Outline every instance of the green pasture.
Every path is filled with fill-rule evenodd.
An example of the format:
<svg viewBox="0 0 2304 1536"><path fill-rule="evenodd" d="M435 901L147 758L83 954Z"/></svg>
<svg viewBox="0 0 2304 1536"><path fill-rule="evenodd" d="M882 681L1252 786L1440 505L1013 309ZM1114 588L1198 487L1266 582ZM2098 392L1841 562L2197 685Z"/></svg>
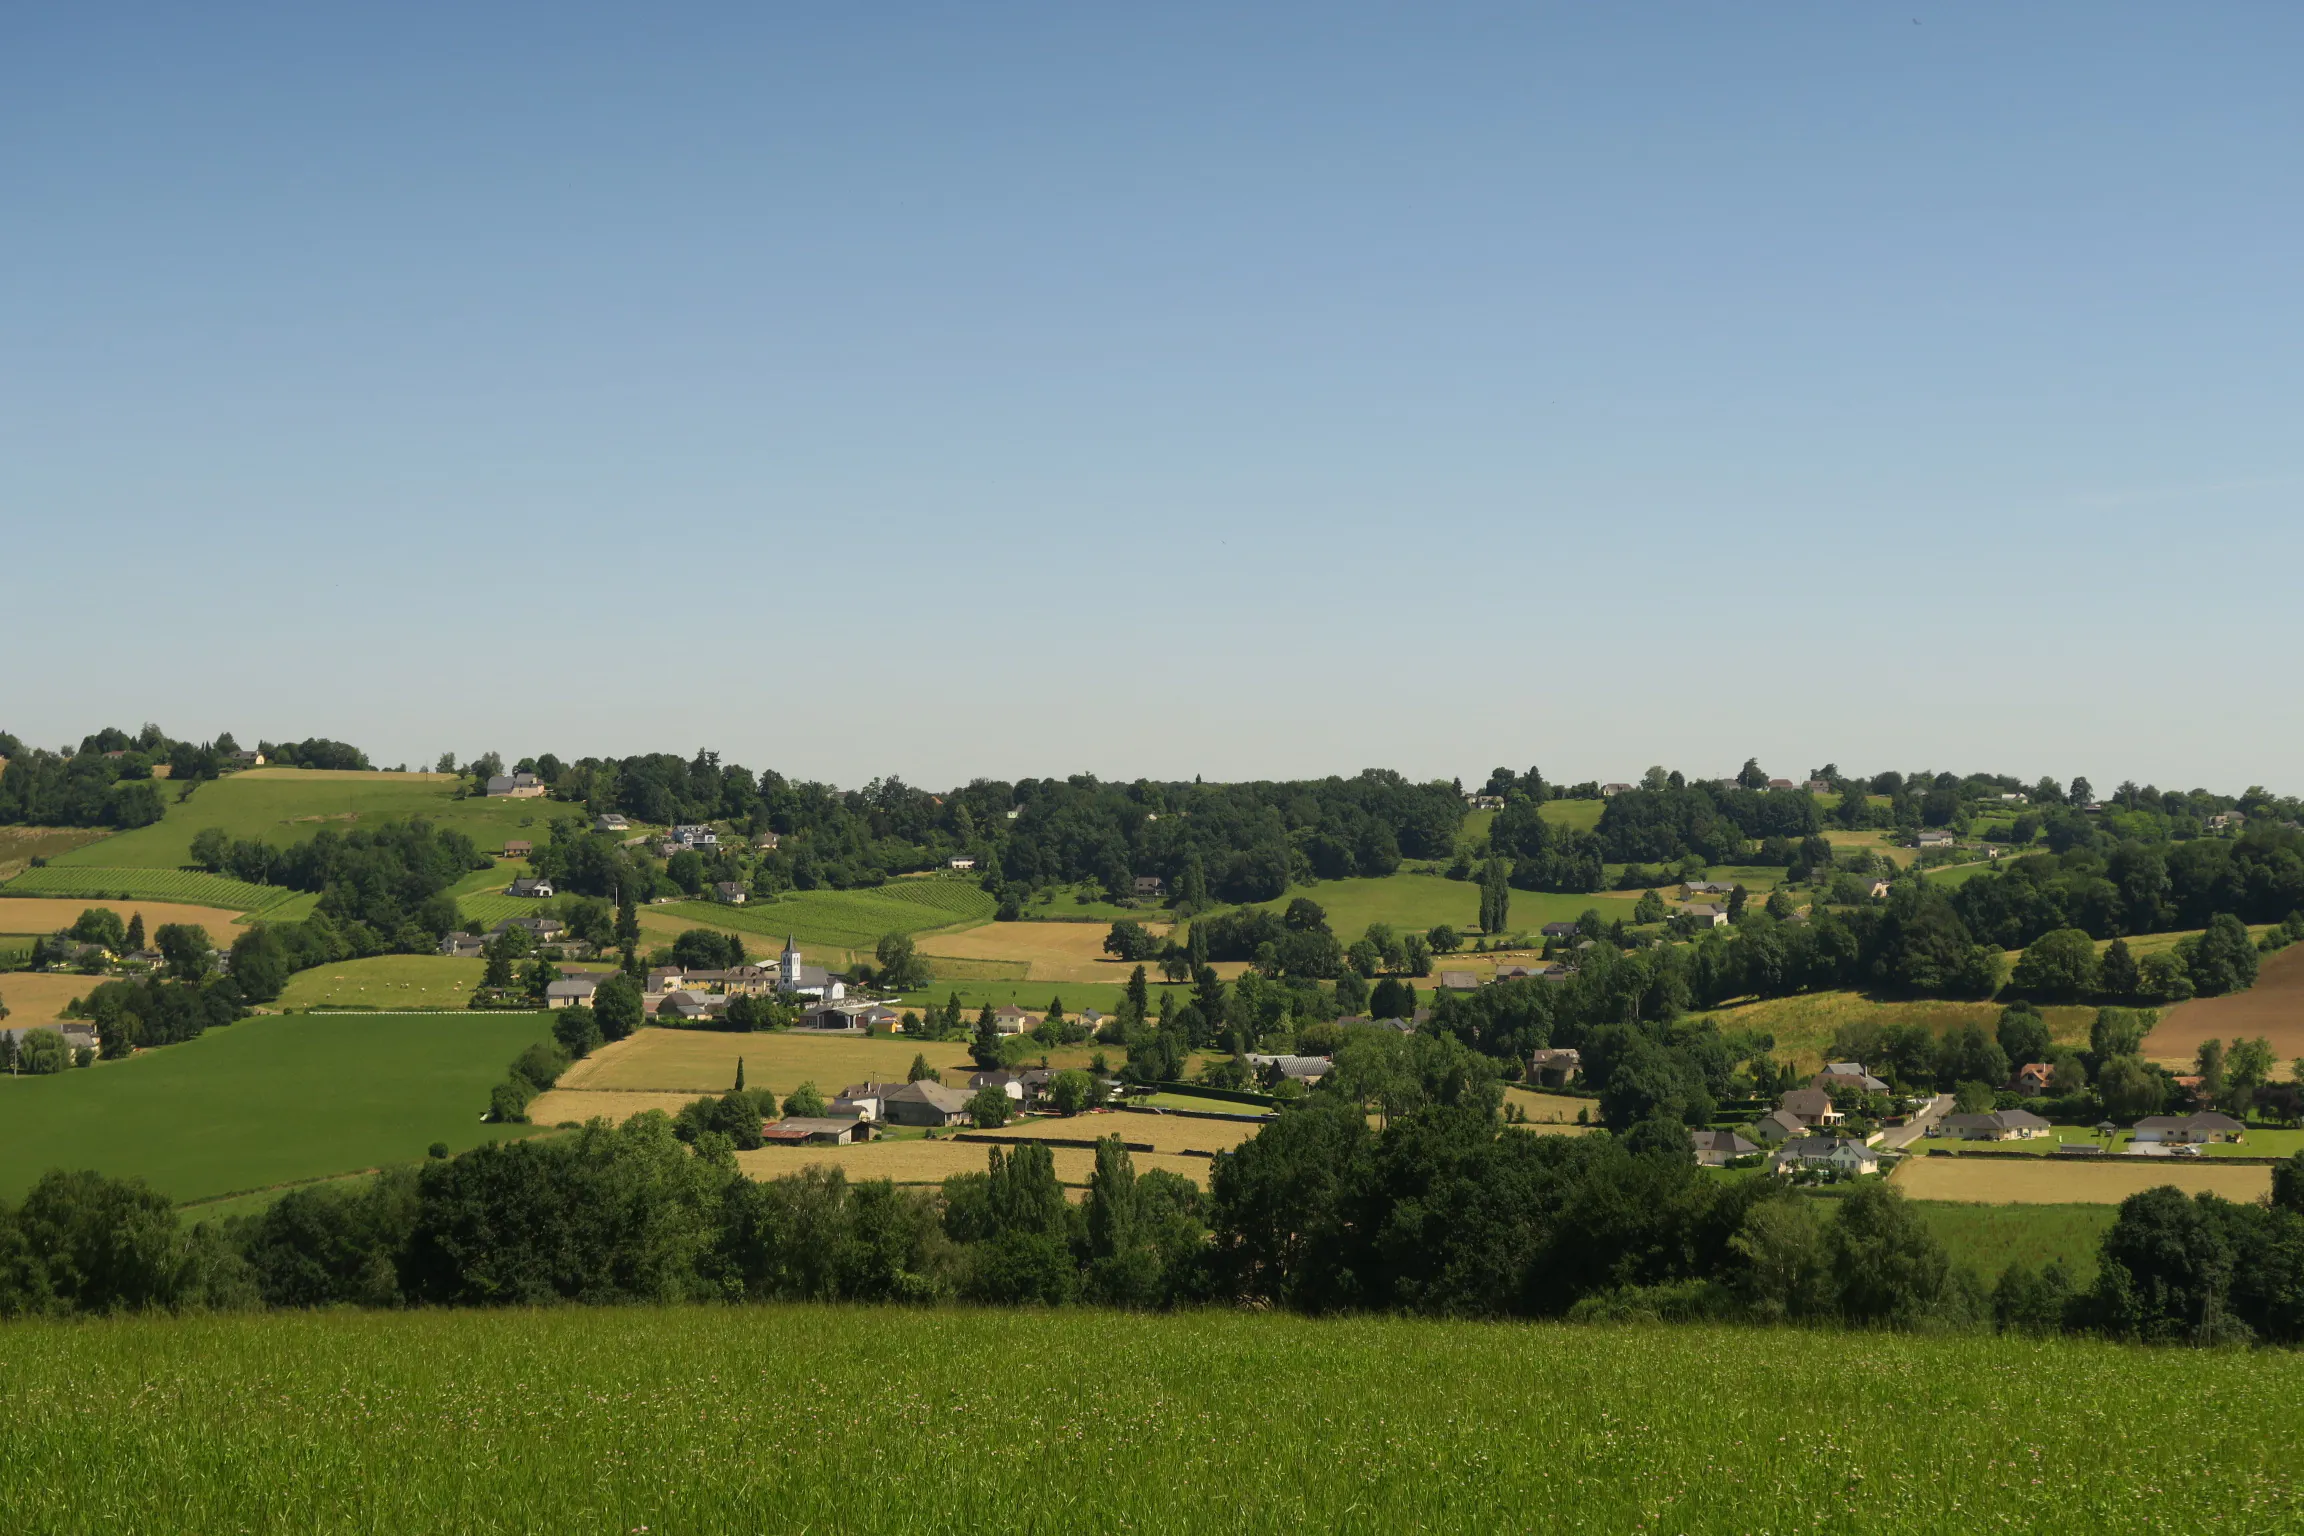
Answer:
<svg viewBox="0 0 2304 1536"><path fill-rule="evenodd" d="M1069 1015L1091 1007L1105 1014L1116 1013L1124 994L1125 986L1106 983L1060 981L938 980L917 991L906 993L894 1007L919 1011L927 1006L940 1006L956 991L970 1020L986 1003L996 1008L1011 1004L1038 1013L1045 1009L1052 997L1061 999ZM1156 969L1146 967L1155 1011L1165 986ZM1178 987L1179 1004L1189 997L1189 986Z"/></svg>
<svg viewBox="0 0 2304 1536"><path fill-rule="evenodd" d="M1589 832L1596 828L1606 805L1604 800L1592 799L1588 800L1550 800L1541 805L1539 814L1544 821L1566 829Z"/></svg>
<svg viewBox="0 0 2304 1536"><path fill-rule="evenodd" d="M1199 1308L1172 1314L760 1305L186 1316L0 1325L13 1416L0 1490L12 1529L45 1533L399 1531L1282 1532L1650 1532L1686 1536L1828 1530L1843 1536L1940 1536L1977 1530L2272 1532L2304 1528L2304 1417L2278 1410L2304 1379L2296 1353L2146 1349L2092 1341L1685 1326L1590 1326L1294 1316ZM1026 1340L1030 1370L1001 1370Z"/></svg>
<svg viewBox="0 0 2304 1536"><path fill-rule="evenodd" d="M1972 1268L1988 1280L1996 1277L2011 1263L2020 1261L2036 1269L2061 1258L2082 1287L2094 1279L2101 1239L2117 1217L2118 1205L2098 1203L1995 1205L1914 1200L1910 1205L1945 1247L1954 1263Z"/></svg>
<svg viewBox="0 0 2304 1536"><path fill-rule="evenodd" d="M320 1007L395 1009L463 1008L487 967L483 959L441 956L393 954L326 964L293 974L277 1003L284 1011Z"/></svg>
<svg viewBox="0 0 2304 1536"><path fill-rule="evenodd" d="M263 768L200 785L189 800L177 801L175 789L162 783L168 810L162 821L56 855L49 867L171 868L189 863L192 838L205 827L221 827L229 836L285 845L303 840L328 827L339 831L417 817L469 834L484 852L495 853L509 837L541 842L554 818L584 818L583 807L540 799L454 798L455 780L437 775L316 771Z"/></svg>
<svg viewBox="0 0 2304 1536"><path fill-rule="evenodd" d="M1944 866L1922 872L1922 878L1932 884L1948 888L1955 888L1979 876L1991 874L1996 867L1991 861L1978 861L1973 863Z"/></svg>
<svg viewBox="0 0 2304 1536"><path fill-rule="evenodd" d="M1939 1000L1881 1000L1852 990L1833 989L1739 1003L1704 1011L1723 1031L1748 1029L1773 1035L1776 1055L1817 1062L1843 1024L1866 1022L1882 1025L1918 1023L1940 1033L1974 1022L1991 1033L2003 1009L1998 1002ZM2084 1044L2096 1012L2093 1007L2054 1005L2041 1009L2055 1042Z"/></svg>
<svg viewBox="0 0 2304 1536"><path fill-rule="evenodd" d="M1424 931L1444 923L1457 929L1468 947L1475 937L1480 892L1476 882L1451 880L1435 875L1400 873L1387 877L1321 881L1291 888L1285 896L1258 905L1278 912L1296 897L1307 897L1325 910L1330 928L1347 943L1358 938L1372 922L1390 923L1399 932ZM1546 922L1575 920L1587 909L1599 910L1604 920L1631 919L1637 896L1614 894L1567 895L1513 890L1508 916L1511 930L1533 934Z"/></svg>
<svg viewBox="0 0 2304 1536"><path fill-rule="evenodd" d="M461 1013L450 1015L265 1015L209 1031L196 1040L49 1076L0 1078L0 1197L15 1198L48 1167L91 1168L111 1174L141 1176L175 1199L194 1199L369 1168L422 1156L434 1140L460 1150L513 1129L482 1124L489 1090L525 1045L548 1036L548 1018L539 1014Z"/></svg>
<svg viewBox="0 0 2304 1536"><path fill-rule="evenodd" d="M856 890L792 892L739 905L689 901L651 907L648 913L675 918L691 925L728 929L776 941L777 947L789 935L804 949L831 947L870 952L881 937L892 932L910 933L990 921L997 906L989 895L971 883L953 880L894 881L882 886Z"/></svg>
<svg viewBox="0 0 2304 1536"><path fill-rule="evenodd" d="M1124 919L1148 924L1169 922L1174 914L1162 907L1119 904L1103 899L1101 885L1083 885L1062 891L1042 892L1038 898L1023 905L1019 913L1021 920L1064 921L1092 920L1108 923Z"/></svg>

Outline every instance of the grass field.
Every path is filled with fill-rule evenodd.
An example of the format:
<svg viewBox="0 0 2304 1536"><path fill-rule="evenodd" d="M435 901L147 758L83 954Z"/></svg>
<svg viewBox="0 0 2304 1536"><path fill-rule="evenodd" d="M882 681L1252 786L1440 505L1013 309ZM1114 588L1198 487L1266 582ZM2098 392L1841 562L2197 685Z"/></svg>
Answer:
<svg viewBox="0 0 2304 1536"><path fill-rule="evenodd" d="M1579 1110L1589 1110L1593 1122L1598 1120L1597 1100L1534 1092L1524 1088L1507 1086L1504 1091L1506 1105L1518 1106L1530 1122L1558 1125L1574 1124Z"/></svg>
<svg viewBox="0 0 2304 1536"><path fill-rule="evenodd" d="M1629 1532L1934 1536L1983 1530L2273 1532L2304 1525L2304 1420L2278 1410L2304 1379L2296 1353L2147 1350L2093 1342L1690 1327L1589 1327L1193 1312L1167 1316L768 1306L141 1318L0 1328L13 1416L0 1496L14 1529L46 1533L394 1531L614 1532ZM1024 1348L1028 1371L993 1369Z"/></svg>
<svg viewBox="0 0 2304 1536"><path fill-rule="evenodd" d="M2262 960L2256 984L2247 991L2221 997L2189 1000L2167 1011L2144 1043L2148 1058L2167 1065L2190 1064L2203 1040L2265 1037L2271 1042L2276 1060L2285 1062L2304 1054L2304 945L2298 943Z"/></svg>
<svg viewBox="0 0 2304 1536"><path fill-rule="evenodd" d="M1258 905L1280 911L1295 897L1307 897L1324 908L1330 928L1346 943L1356 940L1372 922L1387 922L1402 932L1422 932L1443 923L1455 928L1470 941L1474 934L1480 893L1475 882L1449 880L1441 876L1403 873L1381 878L1357 878L1322 882L1293 888L1284 897ZM1599 910L1605 920L1630 919L1637 897L1618 894L1566 895L1515 890L1511 893L1509 923L1512 930L1533 933L1548 921L1573 921L1587 909Z"/></svg>
<svg viewBox="0 0 2304 1536"><path fill-rule="evenodd" d="M2271 1189L2269 1166L2220 1166L2208 1161L2116 1156L2089 1162L2024 1158L1935 1157L1908 1157L1892 1175L1892 1181L1911 1198L1997 1205L2116 1204L2130 1195L2160 1185L2171 1185L2187 1193L2210 1192L2235 1200L2259 1200Z"/></svg>
<svg viewBox="0 0 2304 1536"><path fill-rule="evenodd" d="M1773 1034L1778 1055L1808 1066L1818 1066L1836 1031L1845 1024L1868 1021L1880 1024L1919 1023L1939 1033L1974 1021L1990 1033L2003 1010L1999 1003L1939 1000L1882 1001L1848 990L1831 990L1749 1002L1707 1012L1723 1031L1744 1028ZM2041 1009L2055 1041L2084 1043L2096 1012L2093 1007L2051 1006Z"/></svg>
<svg viewBox="0 0 2304 1536"><path fill-rule="evenodd" d="M964 971L954 978L1027 981L1035 983L1080 982L1124 986L1134 967L1104 954L1103 947L1110 930L1105 925L1016 922L990 922L967 930L922 936L917 945L940 980L953 965L1006 963L1022 967L1017 974L968 976ZM1228 981L1245 969L1245 962L1223 962L1214 967ZM1165 925L1149 925L1155 934L1165 934ZM1156 968L1147 966L1148 979L1159 974Z"/></svg>
<svg viewBox="0 0 2304 1536"><path fill-rule="evenodd" d="M108 835L103 828L58 828L7 826L0 828L0 881L5 881L25 869L34 857L51 859Z"/></svg>
<svg viewBox="0 0 2304 1536"><path fill-rule="evenodd" d="M2061 1258L2082 1287L2094 1278L2100 1241L2115 1219L2118 1207L2109 1203L1999 1205L1955 1203L1931 1200L1914 1202L1914 1208L1956 1262L1968 1266L1990 1281L2014 1261L2037 1268Z"/></svg>
<svg viewBox="0 0 2304 1536"><path fill-rule="evenodd" d="M804 1081L813 1081L828 1099L845 1085L863 1081L903 1081L916 1053L953 1080L971 1070L965 1044L791 1032L741 1033L647 1027L625 1040L604 1047L573 1065L560 1081L562 1089L637 1089L685 1094L720 1093L731 1089L738 1058L744 1059L748 1086L787 1094Z"/></svg>
<svg viewBox="0 0 2304 1536"><path fill-rule="evenodd" d="M76 998L83 997L107 978L57 972L18 972L0 974L0 1001L4 1001L11 1011L6 1023L9 1028L52 1022L61 1017L61 1010Z"/></svg>
<svg viewBox="0 0 2304 1536"><path fill-rule="evenodd" d="M8 897L0 900L0 933L44 936L74 924L82 912L92 907L106 907L116 912L124 923L140 913L144 918L148 937L162 924L189 924L205 927L212 937L230 941L230 928L240 914L236 909L167 902L137 902L97 901L81 898L57 898Z"/></svg>
<svg viewBox="0 0 2304 1536"><path fill-rule="evenodd" d="M431 955L388 955L334 963L293 974L277 1003L281 1009L298 1010L320 1007L354 1007L384 1009L464 1008L485 970L486 961Z"/></svg>
<svg viewBox="0 0 2304 1536"><path fill-rule="evenodd" d="M916 1010L932 1005L940 1006L956 992L970 1020L986 1002L996 1007L1012 1004L1039 1013L1053 997L1060 997L1068 1012L1075 1013L1089 1007L1110 1015L1119 1008L1125 985L1109 983L987 980L968 978L938 981L905 995L895 1007ZM1155 1011L1165 984L1148 966L1148 981ZM1174 989L1188 995L1187 986Z"/></svg>
<svg viewBox="0 0 2304 1536"><path fill-rule="evenodd" d="M496 852L508 837L539 840L555 817L583 817L582 807L534 799L454 798L455 778L440 775L317 771L270 767L237 773L199 787L189 801L177 802L171 791L164 820L57 856L54 865L171 868L189 864L191 839L203 828L217 826L231 836L284 845L304 840L326 827L341 831L421 816L436 825L466 832L484 852Z"/></svg>
<svg viewBox="0 0 2304 1536"><path fill-rule="evenodd" d="M891 932L919 933L924 930L991 920L996 905L990 896L970 883L952 880L894 881L879 887L848 891L789 892L771 901L759 900L736 906L704 902L683 902L644 909L644 918L652 928L711 926L770 941L775 949L790 935L804 948L834 948L869 953L880 938Z"/></svg>
<svg viewBox="0 0 2304 1536"><path fill-rule="evenodd" d="M65 865L52 864L44 868L28 869L9 882L4 897L28 896L73 899L88 904L135 900L197 905L240 913L261 911L296 894L281 887L258 885L188 869Z"/></svg>
<svg viewBox="0 0 2304 1536"><path fill-rule="evenodd" d="M811 1166L838 1168L852 1180L887 1178L898 1184L935 1185L955 1174L986 1171L988 1144L963 1142L942 1136L934 1140L893 1140L841 1147L769 1147L737 1154L738 1165L752 1178L774 1178ZM1212 1164L1205 1158L1159 1153L1134 1153L1131 1159L1139 1172L1161 1167L1206 1188ZM1075 1189L1085 1188L1093 1171L1095 1154L1087 1149L1057 1147L1050 1150L1058 1182Z"/></svg>
<svg viewBox="0 0 2304 1536"><path fill-rule="evenodd" d="M1596 828L1606 805L1604 800L1593 799L1589 800L1549 800L1540 807L1539 814L1545 822L1567 829L1590 832Z"/></svg>
<svg viewBox="0 0 2304 1536"><path fill-rule="evenodd" d="M208 1032L197 1040L51 1076L0 1078L0 1196L14 1198L48 1167L93 1168L110 1174L142 1176L173 1198L194 1199L420 1158L435 1139L462 1150L503 1132L480 1122L489 1091L518 1052L548 1031L542 1015L472 1013L447 1016L262 1016Z"/></svg>

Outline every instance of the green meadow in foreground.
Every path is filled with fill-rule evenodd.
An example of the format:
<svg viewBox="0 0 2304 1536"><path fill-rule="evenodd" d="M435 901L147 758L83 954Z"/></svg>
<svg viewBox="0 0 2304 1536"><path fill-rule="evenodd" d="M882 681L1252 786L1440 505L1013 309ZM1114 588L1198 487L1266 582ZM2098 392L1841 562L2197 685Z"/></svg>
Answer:
<svg viewBox="0 0 2304 1536"><path fill-rule="evenodd" d="M46 1170L92 1168L117 1176L141 1176L169 1197L183 1201L418 1159L436 1139L458 1151L525 1127L481 1124L490 1089L524 1047L549 1035L549 1019L542 1014L462 1013L451 1015L259 1016L211 1030L189 1042L50 1076L0 1077L0 1198L15 1200Z"/></svg>
<svg viewBox="0 0 2304 1536"><path fill-rule="evenodd" d="M843 1531L1493 1531L1959 1533L1993 1530L2293 1531L2304 1524L2304 1421L2276 1409L2304 1384L2304 1359L2283 1351L2204 1355L2093 1343L1671 1327L1495 1325L1217 1313L1166 1316L756 1307L139 1319L0 1327L0 1377L11 1427L0 1492L12 1531Z"/></svg>

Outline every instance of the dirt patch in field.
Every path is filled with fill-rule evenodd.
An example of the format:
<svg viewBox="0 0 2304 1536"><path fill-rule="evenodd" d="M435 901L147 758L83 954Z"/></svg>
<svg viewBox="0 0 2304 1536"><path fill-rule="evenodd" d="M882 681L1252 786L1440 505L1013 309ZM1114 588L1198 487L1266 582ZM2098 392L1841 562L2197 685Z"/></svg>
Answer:
<svg viewBox="0 0 2304 1536"><path fill-rule="evenodd" d="M849 1084L864 1081L904 1081L916 1053L956 1084L971 1070L964 1043L776 1032L747 1034L649 1027L623 1041L608 1045L573 1065L560 1081L560 1089L638 1089L692 1096L729 1091L739 1059L744 1062L747 1086L788 1094L805 1081L813 1082L827 1099Z"/></svg>
<svg viewBox="0 0 2304 1536"><path fill-rule="evenodd" d="M2297 944L2263 960L2256 985L2246 991L2215 998L2193 999L2170 1009L2146 1039L2146 1057L2165 1066L2189 1066L2204 1040L2264 1037L2271 1043L2276 1061L2286 1063L2304 1054L2304 944Z"/></svg>
<svg viewBox="0 0 2304 1536"><path fill-rule="evenodd" d="M125 901L114 898L73 897L69 898L13 897L0 898L0 933L45 935L73 925L84 910L102 907L117 913L124 924L140 912L144 918L148 940L163 924L186 924L206 927L212 940L227 942L234 936L232 926L240 915L239 910L165 902Z"/></svg>
<svg viewBox="0 0 2304 1536"><path fill-rule="evenodd" d="M1893 1174L1893 1181L1909 1198L1989 1204L2115 1204L2134 1193L2169 1184L2188 1194L2207 1192L2235 1200L2258 1200L2270 1192L2270 1168L2262 1166L2221 1167L2209 1161L2117 1156L2095 1161L2022 1158L1932 1157L1910 1157Z"/></svg>
<svg viewBox="0 0 2304 1536"><path fill-rule="evenodd" d="M889 1178L898 1184L939 1184L954 1173L983 1173L987 1168L989 1145L941 1139L890 1141L844 1147L768 1148L735 1154L740 1168L753 1179L767 1179L788 1175L812 1165L841 1169L850 1180ZM1157 1153L1132 1153L1132 1164L1139 1173L1158 1167L1176 1173L1206 1188L1211 1166L1210 1159ZM1088 1149L1050 1148L1059 1182L1084 1188L1093 1172L1095 1154Z"/></svg>

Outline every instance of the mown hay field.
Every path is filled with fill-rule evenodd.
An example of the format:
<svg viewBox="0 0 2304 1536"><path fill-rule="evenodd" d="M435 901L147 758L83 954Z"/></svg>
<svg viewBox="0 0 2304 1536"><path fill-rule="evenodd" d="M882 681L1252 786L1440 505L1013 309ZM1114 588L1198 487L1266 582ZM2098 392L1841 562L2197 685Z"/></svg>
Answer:
<svg viewBox="0 0 2304 1536"><path fill-rule="evenodd" d="M918 949L941 980L949 962L1023 962L1027 971L1011 979L1035 984L1065 982L1125 986L1135 966L1104 954L1103 946L1111 930L1107 924L992 922L961 931L924 935L918 942ZM1247 968L1244 962L1219 962L1213 968L1228 981ZM1146 924L1155 935L1166 935L1167 925ZM1156 967L1147 966L1148 979L1158 975Z"/></svg>
<svg viewBox="0 0 2304 1536"><path fill-rule="evenodd" d="M1117 1135L1126 1142L1145 1144L1162 1153L1215 1152L1233 1149L1259 1132L1263 1126L1258 1122L1209 1120L1186 1116L1145 1114L1125 1111L1107 1111L1020 1121L1001 1128L993 1134L1059 1139L1098 1139Z"/></svg>
<svg viewBox="0 0 2304 1536"><path fill-rule="evenodd" d="M1551 1124L1575 1124L1579 1111L1589 1111L1591 1121L1598 1121L1597 1099L1573 1098L1555 1094L1540 1093L1516 1086L1507 1086L1504 1091L1505 1104L1515 1106L1532 1122Z"/></svg>
<svg viewBox="0 0 2304 1536"><path fill-rule="evenodd" d="M2262 1036L2271 1042L2275 1059L2284 1063L2304 1054L2304 945L2298 943L2262 960L2256 984L2246 991L2221 997L2193 999L2166 1011L2145 1042L2146 1057L2164 1065L2189 1067L2201 1043L2210 1038L2230 1040Z"/></svg>
<svg viewBox="0 0 2304 1536"><path fill-rule="evenodd" d="M309 1015L257 1017L207 1031L199 1039L45 1077L0 1077L0 1198L14 1198L51 1166L141 1176L175 1199L194 1199L419 1159L434 1140L458 1150L526 1128L482 1125L490 1089L525 1045L547 1037L547 1018L537 1014L459 1013L450 1015Z"/></svg>
<svg viewBox="0 0 2304 1536"><path fill-rule="evenodd" d="M985 1172L992 1145L939 1137L935 1139L892 1140L839 1147L769 1147L735 1155L745 1174L757 1179L780 1177L811 1165L840 1169L850 1180L887 1179L899 1184L939 1184L953 1174ZM1160 1167L1206 1187L1209 1179L1210 1159L1173 1154L1132 1153L1132 1162L1138 1173ZM1050 1148L1058 1181L1072 1188L1085 1188L1094 1170L1094 1153L1086 1148Z"/></svg>
<svg viewBox="0 0 2304 1536"><path fill-rule="evenodd" d="M1590 1327L1202 1312L1158 1316L988 1310L756 1306L136 1318L0 1326L12 1420L0 1492L13 1529L46 1533L391 1531L614 1532L1627 1532L1953 1536L1981 1530L2275 1532L2304 1527L2304 1417L2274 1409L2304 1386L2304 1360L2291 1351L2196 1353L2079 1341L1686 1327Z"/></svg>
<svg viewBox="0 0 2304 1536"><path fill-rule="evenodd" d="M563 1089L639 1089L681 1094L722 1093L731 1089L738 1059L744 1060L747 1087L771 1089L781 1097L809 1080L828 1098L846 1085L864 1081L904 1081L916 1053L956 1085L971 1069L965 1043L931 1042L905 1038L777 1032L742 1033L664 1028L650 1026L575 1063L559 1082Z"/></svg>
<svg viewBox="0 0 2304 1536"><path fill-rule="evenodd" d="M144 918L148 942L161 924L186 924L204 927L212 938L228 945L241 909L171 902L100 900L81 898L16 897L0 897L0 933L44 936L72 926L85 910L99 906L114 911L124 924L140 913Z"/></svg>
<svg viewBox="0 0 2304 1536"><path fill-rule="evenodd" d="M2007 1205L2114 1204L2146 1189L2169 1184L2189 1194L2207 1192L2235 1200L2260 1200L2270 1192L2269 1166L2238 1166L2163 1157L2109 1156L2097 1161L1915 1155L1906 1159L1892 1175L1892 1182L1912 1199Z"/></svg>
<svg viewBox="0 0 2304 1536"><path fill-rule="evenodd" d="M0 972L0 998L11 1011L5 1025L12 1028L54 1022L61 1018L63 1009L74 999L84 997L107 978L55 972Z"/></svg>

